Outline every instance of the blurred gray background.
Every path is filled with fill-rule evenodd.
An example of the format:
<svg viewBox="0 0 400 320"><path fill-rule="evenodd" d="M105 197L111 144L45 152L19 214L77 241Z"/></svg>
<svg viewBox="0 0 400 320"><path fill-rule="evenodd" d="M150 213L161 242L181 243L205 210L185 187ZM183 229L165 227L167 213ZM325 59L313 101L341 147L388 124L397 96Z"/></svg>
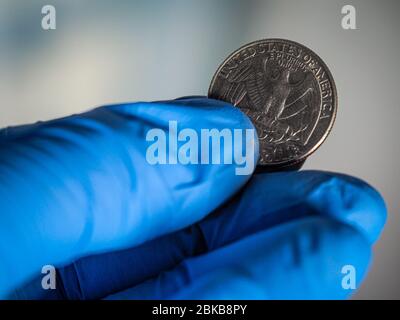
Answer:
<svg viewBox="0 0 400 320"><path fill-rule="evenodd" d="M400 280L397 273L400 268L400 252L397 247L400 242L399 191L400 187L398 123L400 116L400 107L398 102L400 66L399 60L400 44L399 0L348 0L291 0L260 1L242 0L198 0L130 1L114 0L78 1L0 0L0 127L44 120L82 111L103 104L129 101L166 99L195 94L206 94L213 73L227 55L245 43L262 38L282 37L302 43L320 55L330 68L338 87L339 105L337 120L331 134L325 143L307 162L305 167L342 172L361 177L376 187L384 196L390 213L384 233L374 249L375 258L367 279L355 298L400 299ZM41 7L46 4L55 5L57 14L57 30L45 31L41 28ZM344 30L341 26L341 7L349 3L356 8L357 30Z"/></svg>

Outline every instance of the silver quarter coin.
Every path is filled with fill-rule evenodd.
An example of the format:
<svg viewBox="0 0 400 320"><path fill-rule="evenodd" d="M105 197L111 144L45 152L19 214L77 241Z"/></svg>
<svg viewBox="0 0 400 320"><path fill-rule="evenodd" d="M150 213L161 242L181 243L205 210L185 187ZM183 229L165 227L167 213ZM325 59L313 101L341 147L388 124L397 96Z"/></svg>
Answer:
<svg viewBox="0 0 400 320"><path fill-rule="evenodd" d="M324 62L311 50L296 42L280 39L266 39L253 42L240 48L229 56L217 70L212 80L208 93L209 97L229 102L239 108L250 117L257 130L260 147L260 156L259 165L274 167L285 167L301 162L319 147L326 138L333 125L337 108L337 94L335 84L331 74Z"/></svg>

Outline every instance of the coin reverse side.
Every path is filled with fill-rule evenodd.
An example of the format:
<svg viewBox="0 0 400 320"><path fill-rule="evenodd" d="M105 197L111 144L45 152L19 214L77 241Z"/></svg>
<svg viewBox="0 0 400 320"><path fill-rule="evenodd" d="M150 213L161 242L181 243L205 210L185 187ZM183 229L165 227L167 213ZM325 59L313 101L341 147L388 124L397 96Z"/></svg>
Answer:
<svg viewBox="0 0 400 320"><path fill-rule="evenodd" d="M337 108L337 93L334 81L330 72L324 62L314 52L302 45L292 41L280 39L266 39L253 42L240 48L231 54L217 70L212 80L208 93L209 97L229 102L239 108L249 116L256 128L259 137L260 153L259 165L274 167L284 167L301 162L319 147L326 138L333 125Z"/></svg>

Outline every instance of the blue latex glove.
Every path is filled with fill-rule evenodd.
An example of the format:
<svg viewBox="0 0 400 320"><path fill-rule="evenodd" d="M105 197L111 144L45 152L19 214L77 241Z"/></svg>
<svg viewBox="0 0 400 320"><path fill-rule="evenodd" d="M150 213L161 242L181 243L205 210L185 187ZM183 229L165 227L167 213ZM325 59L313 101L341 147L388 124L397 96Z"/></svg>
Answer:
<svg viewBox="0 0 400 320"><path fill-rule="evenodd" d="M371 247L383 228L387 212L383 200L374 189L356 178L334 173L311 171L259 174L252 177L235 174L236 165L149 165L145 157L147 145L145 134L151 128L168 128L168 120L177 120L180 125L200 131L205 128L254 128L248 118L230 104L203 98L185 98L172 101L116 105L96 109L84 114L33 125L4 129L0 133L0 293L2 297L55 299L60 298L85 299L105 298L160 299L214 299L345 298L353 291L342 288L342 267L349 264L355 267L358 287L365 276L371 257ZM49 264L59 266L56 290L42 290L41 285L41 267Z"/></svg>

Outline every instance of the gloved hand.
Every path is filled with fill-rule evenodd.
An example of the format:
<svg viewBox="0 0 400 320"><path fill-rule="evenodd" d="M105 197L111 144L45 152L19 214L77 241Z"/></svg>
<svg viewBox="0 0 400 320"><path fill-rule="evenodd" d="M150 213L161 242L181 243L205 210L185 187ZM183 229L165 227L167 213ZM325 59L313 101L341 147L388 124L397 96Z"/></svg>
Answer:
<svg viewBox="0 0 400 320"><path fill-rule="evenodd" d="M371 247L378 237L385 223L386 211L383 200L373 188L360 180L346 175L314 171L272 173L249 176L235 174L236 164L206 165L150 165L146 160L146 132L152 128L168 128L168 120L176 120L181 126L194 129L254 128L248 118L230 104L204 98L186 98L172 101L115 105L96 109L83 114L37 124L0 130L0 292L2 297L22 298L123 299L278 299L346 298L353 290L342 288L343 266L351 264L355 268L357 289L365 276L371 259ZM43 290L41 286L41 267L48 264L58 266L56 290Z"/></svg>

